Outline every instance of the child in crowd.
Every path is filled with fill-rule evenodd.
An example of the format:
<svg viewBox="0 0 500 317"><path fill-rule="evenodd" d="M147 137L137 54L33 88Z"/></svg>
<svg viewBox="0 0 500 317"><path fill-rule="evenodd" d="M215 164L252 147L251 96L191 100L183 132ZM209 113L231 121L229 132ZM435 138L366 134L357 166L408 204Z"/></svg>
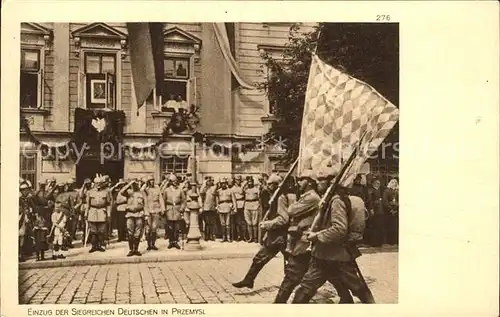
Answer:
<svg viewBox="0 0 500 317"><path fill-rule="evenodd" d="M62 248L64 239L65 231L65 227L67 219L63 212L59 208L55 208L51 218L53 225L52 230L53 230L52 234L53 238L53 254L52 259L65 259Z"/></svg>

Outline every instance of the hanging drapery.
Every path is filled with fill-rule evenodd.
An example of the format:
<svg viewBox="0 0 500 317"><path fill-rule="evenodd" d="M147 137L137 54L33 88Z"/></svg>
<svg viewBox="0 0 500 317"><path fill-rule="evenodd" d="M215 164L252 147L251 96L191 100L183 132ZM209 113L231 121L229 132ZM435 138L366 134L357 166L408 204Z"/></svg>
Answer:
<svg viewBox="0 0 500 317"><path fill-rule="evenodd" d="M231 72L241 87L245 89L257 89L256 85L245 79L234 58L232 55L227 32L226 27L224 23L213 23L214 28L216 37L220 48L223 54L224 58L228 64L231 70Z"/></svg>

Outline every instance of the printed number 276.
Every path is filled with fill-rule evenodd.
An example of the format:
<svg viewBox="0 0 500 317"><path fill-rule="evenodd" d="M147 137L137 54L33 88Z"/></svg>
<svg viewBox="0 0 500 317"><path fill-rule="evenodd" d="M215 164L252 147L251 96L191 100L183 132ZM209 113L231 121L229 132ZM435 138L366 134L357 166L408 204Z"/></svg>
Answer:
<svg viewBox="0 0 500 317"><path fill-rule="evenodd" d="M377 15L376 18L377 21L390 21L390 15Z"/></svg>

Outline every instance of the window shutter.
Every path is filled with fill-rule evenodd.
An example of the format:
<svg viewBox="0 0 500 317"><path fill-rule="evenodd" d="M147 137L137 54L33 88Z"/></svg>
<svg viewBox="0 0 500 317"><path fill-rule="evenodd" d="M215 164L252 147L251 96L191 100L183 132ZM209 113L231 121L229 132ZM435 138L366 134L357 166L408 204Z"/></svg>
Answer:
<svg viewBox="0 0 500 317"><path fill-rule="evenodd" d="M77 106L82 108L86 108L85 101L86 81L86 74L83 72L79 71L78 76L78 104Z"/></svg>
<svg viewBox="0 0 500 317"><path fill-rule="evenodd" d="M44 88L45 84L44 79L44 74L43 69L40 69L38 73L38 81L39 79L38 90L39 94L38 101L38 106L37 104L38 109L42 109L43 108L44 100Z"/></svg>
<svg viewBox="0 0 500 317"><path fill-rule="evenodd" d="M187 99L188 105L188 109L191 109L191 106L192 104L196 106L197 104L197 94L196 87L197 79L198 78L194 77L188 80L188 95Z"/></svg>

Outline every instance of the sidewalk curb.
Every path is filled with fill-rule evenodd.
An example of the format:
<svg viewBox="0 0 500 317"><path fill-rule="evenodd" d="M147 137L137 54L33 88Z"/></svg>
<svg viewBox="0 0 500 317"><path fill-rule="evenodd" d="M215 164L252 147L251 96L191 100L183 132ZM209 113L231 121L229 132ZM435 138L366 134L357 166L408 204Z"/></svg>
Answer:
<svg viewBox="0 0 500 317"><path fill-rule="evenodd" d="M26 263L19 263L19 270L32 269L41 269L63 267L90 266L95 265L129 264L148 263L169 262L207 260L215 260L236 259L253 258L257 251L252 250L252 252L226 253L203 253L203 251L194 253L195 252L186 251L186 253L171 255L133 257L126 257L126 256L115 258L79 259L73 260L36 262ZM360 248L360 252L363 254L382 253L387 252L398 252L398 246L392 246L394 247L374 248Z"/></svg>

